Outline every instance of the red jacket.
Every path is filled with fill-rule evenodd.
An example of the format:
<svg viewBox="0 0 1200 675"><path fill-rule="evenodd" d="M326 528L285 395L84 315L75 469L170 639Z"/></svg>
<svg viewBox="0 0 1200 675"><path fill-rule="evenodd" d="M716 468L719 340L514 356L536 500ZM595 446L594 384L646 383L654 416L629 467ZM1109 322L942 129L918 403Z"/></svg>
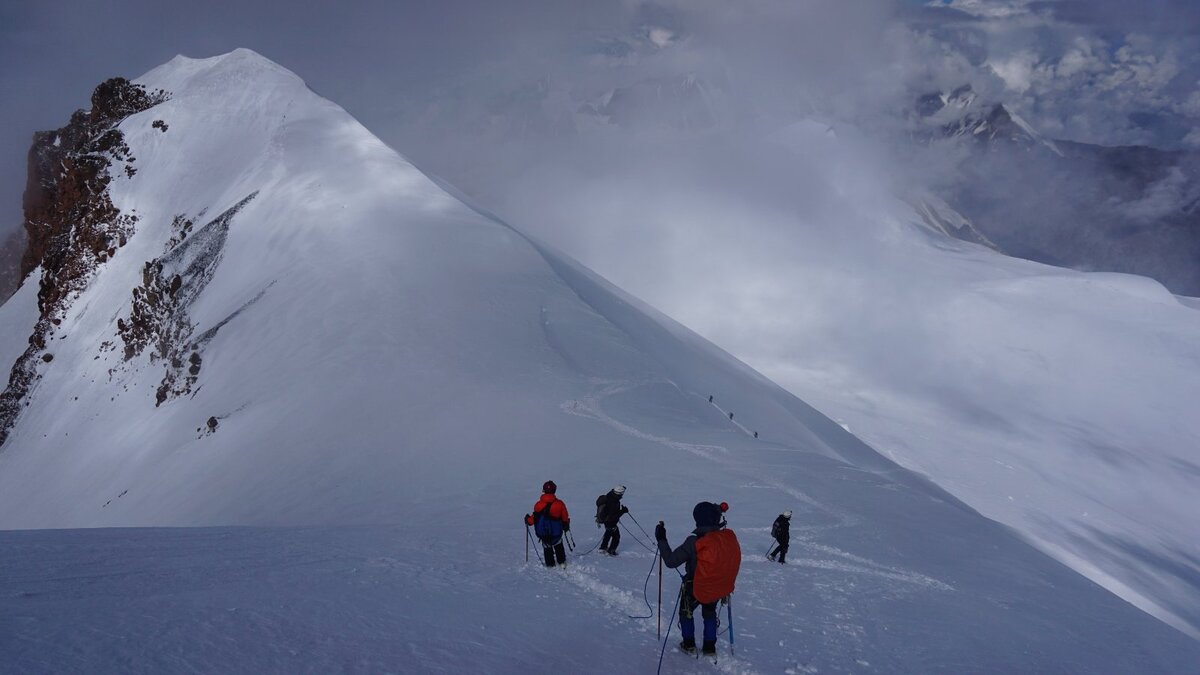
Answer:
<svg viewBox="0 0 1200 675"><path fill-rule="evenodd" d="M564 502L558 499L552 494L542 494L540 498L535 504L533 508L533 514L537 514L544 509L549 507L549 515L553 518L560 520L565 524L569 524L570 520L567 508Z"/></svg>

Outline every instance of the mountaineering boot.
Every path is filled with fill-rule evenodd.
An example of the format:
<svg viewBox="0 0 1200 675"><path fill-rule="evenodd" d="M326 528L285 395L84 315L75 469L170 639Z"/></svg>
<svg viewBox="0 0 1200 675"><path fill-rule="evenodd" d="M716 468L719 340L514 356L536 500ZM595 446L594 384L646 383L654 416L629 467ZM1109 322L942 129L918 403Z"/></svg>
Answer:
<svg viewBox="0 0 1200 675"><path fill-rule="evenodd" d="M685 638L680 642L679 647L684 653L695 654L696 650L696 646L694 638Z"/></svg>
<svg viewBox="0 0 1200 675"><path fill-rule="evenodd" d="M707 655L716 655L716 644L715 640L704 640L702 647L702 654Z"/></svg>

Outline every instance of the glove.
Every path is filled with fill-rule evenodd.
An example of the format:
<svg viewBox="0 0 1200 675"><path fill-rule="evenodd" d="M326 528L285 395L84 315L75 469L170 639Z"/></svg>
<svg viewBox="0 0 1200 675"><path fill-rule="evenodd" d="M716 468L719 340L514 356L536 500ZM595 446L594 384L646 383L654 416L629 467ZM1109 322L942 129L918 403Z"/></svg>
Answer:
<svg viewBox="0 0 1200 675"><path fill-rule="evenodd" d="M570 531L570 522L568 521L564 523L563 528L564 532L566 532Z"/></svg>
<svg viewBox="0 0 1200 675"><path fill-rule="evenodd" d="M666 536L666 531L664 523L660 521L656 526L655 531L655 539L658 541L665 541L667 537Z"/></svg>
<svg viewBox="0 0 1200 675"><path fill-rule="evenodd" d="M622 506L621 509L621 513L624 514L629 513L629 509L625 506Z"/></svg>
<svg viewBox="0 0 1200 675"><path fill-rule="evenodd" d="M526 514L524 518L524 522L526 526L530 526L533 525L533 519L531 515L530 514Z"/></svg>

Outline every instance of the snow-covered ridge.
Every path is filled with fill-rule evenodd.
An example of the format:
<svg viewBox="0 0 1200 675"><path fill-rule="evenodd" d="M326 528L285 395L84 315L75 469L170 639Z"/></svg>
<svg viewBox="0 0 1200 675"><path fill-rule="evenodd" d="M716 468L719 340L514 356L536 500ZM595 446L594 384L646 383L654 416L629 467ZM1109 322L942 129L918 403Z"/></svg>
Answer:
<svg viewBox="0 0 1200 675"><path fill-rule="evenodd" d="M289 412L296 408L348 410L365 398L390 409L418 393L402 385L407 379L509 386L508 374L540 379L520 364L541 363L544 349L596 362L582 370L592 376L671 381L693 393L714 387L706 378L753 381L740 408L764 410L756 424L764 435L806 439L810 450L888 472L897 468L828 420L685 329L586 273L573 262L451 196L336 106L314 95L296 75L245 49L209 59L176 58L138 80L148 88L174 91L172 99L121 126L143 169L114 183L113 198L124 210L141 214L142 224L114 264L104 268L60 327L58 355L21 418L5 459L37 473L53 469L32 458L42 424L51 424L66 438L76 434L104 438L117 419L148 421L110 445L115 458L135 439L142 453L189 454L184 448L212 444L217 455L245 446L238 434L270 430L284 437L260 453L310 453L314 463L348 431L333 418L294 420ZM211 520L176 487L170 491L178 511L115 509L93 512L80 501L44 494L49 511L33 503L6 515L10 523L97 524L104 522L297 522L282 503L264 510L259 490L277 480L250 473L256 505L230 520ZM92 414L59 418L49 392L66 394ZM585 339L587 354L579 354L579 324L605 326L608 340ZM395 437L375 433L365 444L383 453ZM297 392L290 384L300 372L316 387ZM58 458L80 453L84 463L94 454L79 447ZM204 429L208 419L218 420L215 434ZM563 327L558 311L576 318ZM280 498L295 489L279 483Z"/></svg>
<svg viewBox="0 0 1200 675"><path fill-rule="evenodd" d="M1200 646L1063 567L929 482L891 462L837 424L729 355L552 249L458 199L289 72L246 49L210 59L177 59L140 79L147 87L169 89L173 98L120 124L139 169L111 182L113 204L139 216L138 228L80 294L50 340L54 351L0 455L0 528L196 525L305 525L306 530L58 533L9 533L3 549L48 571L39 596L16 586L0 594L1 615L43 618L67 587L52 558L63 542L99 541L115 553L77 563L100 579L139 578L129 559L170 567L161 552L185 549L207 570L230 558L254 560L235 579L202 577L216 604L201 609L200 641L178 643L186 653L325 617L349 618L284 640L275 664L304 661L292 647L321 632L353 640L373 618L393 627L397 616L349 591L348 584L405 610L407 639L421 647L412 665L487 668L500 650L470 646L499 643L509 650L502 667L552 662L587 670L615 650L618 669L648 670L653 626L630 619L651 559L630 536L622 559L583 563L559 579L520 564L517 519L528 510L542 481L552 476L576 514L580 543L588 541L587 502L608 485L628 485L627 500L643 525L663 518L674 538L686 531L695 500L725 498L748 552L768 544L764 529L783 507L796 511L793 567L748 563L738 591L740 669L938 670L1183 669L1200 658ZM98 651L96 632L74 631L62 618L17 623L15 661L30 669L60 667L67 654L94 654L103 665L129 657L129 645ZM129 631L160 609L155 598L193 593L196 575L166 572L175 584L130 584L114 594ZM38 314L29 284L0 309L0 356L14 353ZM263 598L237 584L321 590L319 605L294 617L263 611ZM505 621L478 629L461 614L468 605ZM50 624L64 637L62 655L33 634ZM248 627L229 606L245 602L261 622ZM538 644L547 634L576 651L546 653ZM237 667L236 656L209 649L218 669ZM377 669L397 667L394 634ZM341 664L327 639L313 648Z"/></svg>

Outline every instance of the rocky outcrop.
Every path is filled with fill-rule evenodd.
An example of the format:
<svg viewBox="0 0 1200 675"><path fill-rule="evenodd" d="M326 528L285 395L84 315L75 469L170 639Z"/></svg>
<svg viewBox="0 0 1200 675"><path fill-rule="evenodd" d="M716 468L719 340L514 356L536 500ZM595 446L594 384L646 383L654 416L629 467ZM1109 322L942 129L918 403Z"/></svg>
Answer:
<svg viewBox="0 0 1200 675"><path fill-rule="evenodd" d="M126 117L159 104L169 97L164 91L147 92L145 88L120 77L102 82L92 94L90 110L76 110L67 125L57 130L36 133L29 155L28 179L23 201L27 245L20 263L21 279L40 268L38 299L39 318L29 338L29 347L13 367L6 389L0 396L0 446L5 442L29 391L36 380L46 341L100 265L113 257L133 233L138 218L133 213L122 213L112 202L108 189L115 172L131 177L136 173L133 156L118 126Z"/></svg>
<svg viewBox="0 0 1200 675"><path fill-rule="evenodd" d="M0 304L6 301L19 288L22 277L21 272L21 259L25 249L25 233L20 229L13 229L0 245Z"/></svg>
<svg viewBox="0 0 1200 675"><path fill-rule="evenodd" d="M143 268L143 284L133 289L130 315L117 321L118 333L124 343L124 359L128 361L148 351L151 363L165 362L165 374L156 394L156 406L172 398L190 393L198 379L203 362L202 349L230 317L216 326L198 335L189 315L190 306L212 279L223 254L232 218L258 194L252 193L192 234L193 220L178 215L173 222L172 235L162 256L146 263Z"/></svg>

